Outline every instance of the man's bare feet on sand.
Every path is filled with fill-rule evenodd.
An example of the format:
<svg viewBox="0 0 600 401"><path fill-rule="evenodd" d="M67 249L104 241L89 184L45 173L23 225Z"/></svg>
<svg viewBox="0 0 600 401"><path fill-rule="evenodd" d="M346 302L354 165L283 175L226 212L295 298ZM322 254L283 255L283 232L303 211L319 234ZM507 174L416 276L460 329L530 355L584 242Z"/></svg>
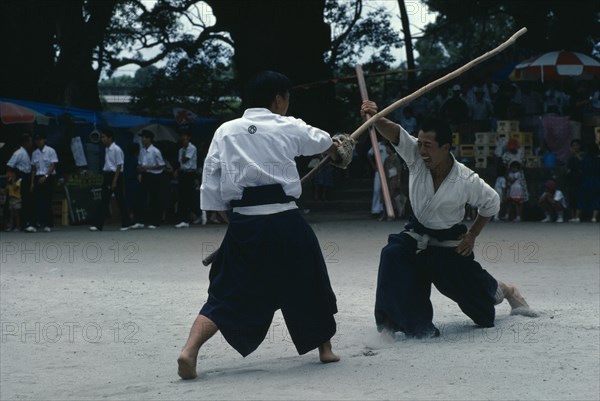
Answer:
<svg viewBox="0 0 600 401"><path fill-rule="evenodd" d="M322 363L329 363L336 362L340 360L340 358L332 352L332 348L331 343L332 342L328 341L319 346L318 348L319 352L319 358Z"/></svg>
<svg viewBox="0 0 600 401"><path fill-rule="evenodd" d="M180 355L177 360L178 364L178 375L183 379L192 379L197 377L196 368L196 358L191 356L187 353L182 351Z"/></svg>
<svg viewBox="0 0 600 401"><path fill-rule="evenodd" d="M515 286L503 284L503 288L502 289L505 297L509 303L511 307L511 315L520 315L532 317L536 317L539 315L534 311L532 310L521 294Z"/></svg>

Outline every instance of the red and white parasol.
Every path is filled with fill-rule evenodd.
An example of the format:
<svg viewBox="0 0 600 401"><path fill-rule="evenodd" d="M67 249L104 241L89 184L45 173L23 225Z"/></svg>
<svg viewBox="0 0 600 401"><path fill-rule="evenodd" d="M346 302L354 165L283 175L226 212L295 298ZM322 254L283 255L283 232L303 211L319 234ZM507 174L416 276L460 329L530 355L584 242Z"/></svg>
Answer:
<svg viewBox="0 0 600 401"><path fill-rule="evenodd" d="M517 65L511 74L511 78L515 80L542 80L540 81L562 79L567 77L571 77L579 79L589 79L600 78L600 62L586 55L580 53L568 51L553 51L527 60Z"/></svg>

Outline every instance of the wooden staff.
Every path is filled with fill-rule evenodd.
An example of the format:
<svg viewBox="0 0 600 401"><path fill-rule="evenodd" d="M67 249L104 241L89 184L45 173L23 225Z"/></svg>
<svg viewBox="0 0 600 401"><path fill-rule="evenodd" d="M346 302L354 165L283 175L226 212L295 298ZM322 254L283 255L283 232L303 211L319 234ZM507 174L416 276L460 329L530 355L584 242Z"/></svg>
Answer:
<svg viewBox="0 0 600 401"><path fill-rule="evenodd" d="M463 66L444 76L426 85L409 95L393 103L367 120L350 135L355 140L370 126L399 107L412 101L435 88L457 77L472 68L476 65L500 53L510 46L521 36L527 32L527 28L524 27L511 36L508 40L492 50L472 60ZM328 154L310 172L301 179L301 185L307 182L331 159ZM217 250L205 258L202 262L205 266L210 265L214 257L219 250Z"/></svg>
<svg viewBox="0 0 600 401"><path fill-rule="evenodd" d="M377 169L381 183L381 188L388 219L393 220L395 217L388 186L385 171L384 169L376 133L375 129L372 125L368 128L377 168ZM357 64L355 68L362 102L368 100L368 94L363 71L361 65ZM365 115L363 120L367 120L371 116Z"/></svg>

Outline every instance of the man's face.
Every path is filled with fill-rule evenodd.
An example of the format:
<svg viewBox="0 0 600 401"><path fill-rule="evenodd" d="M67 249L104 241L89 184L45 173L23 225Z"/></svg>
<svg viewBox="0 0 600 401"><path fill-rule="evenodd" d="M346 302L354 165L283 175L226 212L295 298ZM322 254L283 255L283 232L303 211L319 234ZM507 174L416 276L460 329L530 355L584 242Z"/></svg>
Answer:
<svg viewBox="0 0 600 401"><path fill-rule="evenodd" d="M431 170L436 168L447 159L450 145L446 144L440 147L437 141L435 132L431 131L425 132L420 130L418 134L418 147L419 153L425 164L428 169Z"/></svg>
<svg viewBox="0 0 600 401"><path fill-rule="evenodd" d="M100 138L102 144L106 146L108 146L110 145L110 141L106 135L104 134L102 134Z"/></svg>
<svg viewBox="0 0 600 401"><path fill-rule="evenodd" d="M36 145L38 148L39 149L43 149L46 143L46 139L44 138L39 138L37 139L36 140Z"/></svg>
<svg viewBox="0 0 600 401"><path fill-rule="evenodd" d="M142 143L144 147L148 147L151 143L151 139L148 137L143 136L142 139Z"/></svg>
<svg viewBox="0 0 600 401"><path fill-rule="evenodd" d="M187 146L188 145L190 141L190 137L187 135L182 135L181 138L181 142L183 146Z"/></svg>

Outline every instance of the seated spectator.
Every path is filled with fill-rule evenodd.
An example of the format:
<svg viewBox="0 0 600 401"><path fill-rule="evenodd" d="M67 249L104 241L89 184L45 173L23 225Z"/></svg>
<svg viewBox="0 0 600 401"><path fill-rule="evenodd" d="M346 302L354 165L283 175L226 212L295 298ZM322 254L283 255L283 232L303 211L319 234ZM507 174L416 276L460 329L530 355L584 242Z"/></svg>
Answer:
<svg viewBox="0 0 600 401"><path fill-rule="evenodd" d="M521 167L521 163L515 160L510 163L510 168L507 177L508 188L507 199L507 209L505 219L509 220L510 216L514 208L515 216L514 222L518 222L522 221L523 204L528 201L528 191L524 173Z"/></svg>
<svg viewBox="0 0 600 401"><path fill-rule="evenodd" d="M562 191L556 189L556 183L552 180L548 180L545 185L545 192L540 197L537 204L544 210L545 218L540 222L546 223L552 221L554 215L557 215L556 223L563 223L563 213L566 206L566 200L562 192Z"/></svg>

